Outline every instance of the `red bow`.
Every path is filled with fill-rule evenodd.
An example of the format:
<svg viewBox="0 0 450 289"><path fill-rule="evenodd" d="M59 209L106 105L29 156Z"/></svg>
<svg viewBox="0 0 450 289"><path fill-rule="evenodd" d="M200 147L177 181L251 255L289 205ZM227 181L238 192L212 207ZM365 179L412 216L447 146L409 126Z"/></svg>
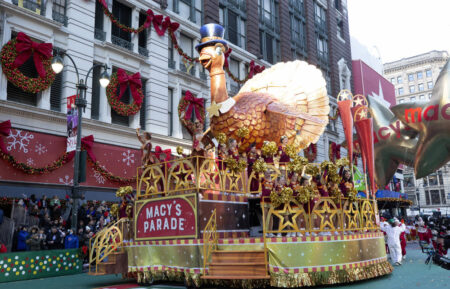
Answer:
<svg viewBox="0 0 450 289"><path fill-rule="evenodd" d="M81 143L83 147L86 151L88 155L94 163L96 162L96 158L92 150L94 143L94 138L92 134L81 139Z"/></svg>
<svg viewBox="0 0 450 289"><path fill-rule="evenodd" d="M33 57L36 69L40 77L46 77L46 72L44 66L42 62L43 59L49 59L52 55L52 43L39 43L33 42L24 32L19 32L16 39L16 45L17 56L13 64L14 67L18 68L29 59L33 53Z"/></svg>
<svg viewBox="0 0 450 289"><path fill-rule="evenodd" d="M166 154L166 158L165 156L164 162L169 161L171 156L171 149L161 150L163 149L159 146L157 146L155 147L155 151L154 153L158 160L160 159L160 155L162 154Z"/></svg>
<svg viewBox="0 0 450 289"><path fill-rule="evenodd" d="M255 65L254 61L252 60L250 63L248 78L250 79L251 78L256 74L260 73L261 72L265 69L265 66L263 66Z"/></svg>
<svg viewBox="0 0 450 289"><path fill-rule="evenodd" d="M120 100L122 96L126 89L129 84L131 92L131 93L135 103L139 105L142 103L142 98L139 96L138 89L141 89L142 85L140 73L138 72L132 75L128 75L125 71L125 70L119 68L117 72L118 82L119 80L120 88L119 98Z"/></svg>
<svg viewBox="0 0 450 289"><path fill-rule="evenodd" d="M189 120L191 118L192 112L193 110L195 114L197 120L201 120L200 109L199 109L195 106L199 105L202 109L204 105L203 98L196 98L192 95L190 91L186 91L185 98L185 100L189 103L185 116L184 115L185 120Z"/></svg>
<svg viewBox="0 0 450 289"><path fill-rule="evenodd" d="M225 52L224 57L225 57L224 66L226 69L229 65L228 60L228 58L231 53L232 49L230 48Z"/></svg>
<svg viewBox="0 0 450 289"><path fill-rule="evenodd" d="M0 136L7 136L10 134L11 130L11 124L10 120L6 120L8 121L1 122L0 125ZM0 137L0 151L6 154L7 152L5 145L2 139Z"/></svg>

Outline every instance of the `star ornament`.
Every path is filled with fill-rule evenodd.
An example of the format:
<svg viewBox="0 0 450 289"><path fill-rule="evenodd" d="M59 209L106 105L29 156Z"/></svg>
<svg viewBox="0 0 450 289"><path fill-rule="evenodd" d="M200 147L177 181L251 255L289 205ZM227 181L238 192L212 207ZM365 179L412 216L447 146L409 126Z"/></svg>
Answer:
<svg viewBox="0 0 450 289"><path fill-rule="evenodd" d="M345 89L340 91L337 97L337 100L340 101L348 100L353 98L353 96L350 90L347 90Z"/></svg>
<svg viewBox="0 0 450 289"><path fill-rule="evenodd" d="M207 108L207 110L209 114L210 119L215 116L219 117L219 111L221 107L221 104L218 104L214 101L213 100L209 108Z"/></svg>
<svg viewBox="0 0 450 289"><path fill-rule="evenodd" d="M374 142L375 177L376 182L379 187L385 187L394 175L400 163L410 166L414 164L416 150L417 140L416 136L417 132L406 127L394 114L389 108L385 106L375 98L369 96L368 99L370 113L373 120Z"/></svg>
<svg viewBox="0 0 450 289"><path fill-rule="evenodd" d="M420 132L414 165L416 178L422 178L434 172L445 164L450 161L450 65L448 61L440 73L440 74L433 89L431 98L429 102L416 102L400 104L392 108L393 113L403 122L408 126Z"/></svg>
<svg viewBox="0 0 450 289"><path fill-rule="evenodd" d="M368 104L368 102L365 96L361 94L357 94L353 96L353 106L356 107L363 106L367 106Z"/></svg>

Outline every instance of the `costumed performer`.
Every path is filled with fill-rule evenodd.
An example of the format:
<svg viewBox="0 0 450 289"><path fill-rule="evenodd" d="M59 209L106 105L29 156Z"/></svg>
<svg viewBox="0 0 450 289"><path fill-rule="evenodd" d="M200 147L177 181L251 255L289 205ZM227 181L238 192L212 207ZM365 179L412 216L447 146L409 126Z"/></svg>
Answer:
<svg viewBox="0 0 450 289"><path fill-rule="evenodd" d="M401 260L402 262L402 254L400 240L400 234L405 231L405 226L398 221L394 221L394 219L390 219L388 222L389 224L379 228L384 232L386 232L387 240L388 245L392 262L397 266L402 265Z"/></svg>
<svg viewBox="0 0 450 289"><path fill-rule="evenodd" d="M274 188L274 182L272 179L271 174L269 170L267 170L264 174L264 178L262 182L262 184L261 206L262 206L264 211L264 215L267 219L268 214L271 204L270 195ZM267 223L266 231L272 231L273 229L273 216L270 216L270 217L269 221L266 220L262 221ZM267 237L274 237L274 233L269 233L268 232Z"/></svg>

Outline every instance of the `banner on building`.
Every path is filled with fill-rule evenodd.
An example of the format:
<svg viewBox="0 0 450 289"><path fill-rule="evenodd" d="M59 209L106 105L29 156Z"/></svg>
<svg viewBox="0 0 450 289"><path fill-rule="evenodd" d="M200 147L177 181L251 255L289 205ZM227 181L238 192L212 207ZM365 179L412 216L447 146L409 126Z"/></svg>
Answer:
<svg viewBox="0 0 450 289"><path fill-rule="evenodd" d="M67 147L66 152L76 151L77 130L78 122L78 112L76 107L75 104L76 95L72 95L72 96L67 97Z"/></svg>
<svg viewBox="0 0 450 289"><path fill-rule="evenodd" d="M196 238L197 226L196 194L189 194L189 195L166 197L143 201L137 201L135 207L135 232L136 240L174 239L181 238Z"/></svg>

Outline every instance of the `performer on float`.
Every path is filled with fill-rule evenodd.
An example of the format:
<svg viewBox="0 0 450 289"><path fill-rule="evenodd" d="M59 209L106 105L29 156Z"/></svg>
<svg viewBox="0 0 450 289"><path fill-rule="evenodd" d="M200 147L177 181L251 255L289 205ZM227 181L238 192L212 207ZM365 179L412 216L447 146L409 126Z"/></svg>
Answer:
<svg viewBox="0 0 450 289"><path fill-rule="evenodd" d="M402 262L402 256L400 240L400 234L405 231L405 226L398 221L394 221L394 219L391 219L387 222L390 224L379 228L384 232L386 232L388 245L392 262L397 266L402 265L401 260Z"/></svg>
<svg viewBox="0 0 450 289"><path fill-rule="evenodd" d="M286 135L282 135L280 139L281 144L278 148L279 166L280 169L282 174L285 174L286 172L286 166L289 161L290 161L290 157L286 154L286 147L288 143L288 138Z"/></svg>
<svg viewBox="0 0 450 289"><path fill-rule="evenodd" d="M269 154L267 155L263 153L263 158L265 163L271 165L273 165L274 162L273 155ZM263 147L269 143L269 141L264 141L263 143Z"/></svg>
<svg viewBox="0 0 450 289"><path fill-rule="evenodd" d="M264 174L264 178L262 182L262 184L261 207L262 205L264 212L264 214L267 218L271 204L270 195L271 193L274 189L274 183L272 179L271 174L269 170L267 170ZM273 217L272 215L268 222L265 220L263 221L267 223L266 231L272 231L273 229ZM269 233L266 237L274 237L273 233Z"/></svg>
<svg viewBox="0 0 450 289"><path fill-rule="evenodd" d="M281 193L281 192L286 185L286 180L285 176L281 175L282 176L279 176L275 182L274 192L275 191L279 196ZM288 221L288 217L287 213L284 217L286 223ZM277 237L282 237L282 236L281 232L277 234ZM280 230L279 226L277 231L281 231L281 228ZM276 207L275 209L277 209ZM278 225L280 225L279 223Z"/></svg>
<svg viewBox="0 0 450 289"><path fill-rule="evenodd" d="M306 179L302 177L301 181L298 181L298 177L299 177L298 173L294 172L291 177L289 184L289 186L293 191L293 193L294 199L298 194L299 189L303 186L306 185ZM304 224L304 220L303 215L299 214L296 219L297 227L300 229ZM296 233L292 233L288 234L288 237L293 237L298 236L296 237L301 237L303 236L300 231ZM296 204L292 204L292 208L294 209L298 208Z"/></svg>
<svg viewBox="0 0 450 289"><path fill-rule="evenodd" d="M218 148L218 158L219 162L218 166L221 174L223 174L226 167L225 161L228 156L227 146L226 143L219 143Z"/></svg>
<svg viewBox="0 0 450 289"><path fill-rule="evenodd" d="M247 176L249 180L253 170L253 165L256 160L260 158L260 156L257 151L256 148L256 144L252 143L249 148L247 154ZM250 186L250 191L253 192L258 191L259 187L259 176L255 175L251 181Z"/></svg>
<svg viewBox="0 0 450 289"><path fill-rule="evenodd" d="M145 166L153 164L157 162L157 161L152 154L152 152L151 133L144 131L144 133L140 135L140 128L136 128L136 134L138 139L141 143L142 156L141 159L142 166Z"/></svg>
<svg viewBox="0 0 450 289"><path fill-rule="evenodd" d="M352 181L350 171L345 169L342 166L341 171L342 171L340 175L342 176L342 179L339 185L339 188L342 193L343 197L348 197L354 186Z"/></svg>
<svg viewBox="0 0 450 289"><path fill-rule="evenodd" d="M233 158L237 161L239 161L240 157L238 149L238 144L236 140L232 138L229 138L228 143L228 156Z"/></svg>

